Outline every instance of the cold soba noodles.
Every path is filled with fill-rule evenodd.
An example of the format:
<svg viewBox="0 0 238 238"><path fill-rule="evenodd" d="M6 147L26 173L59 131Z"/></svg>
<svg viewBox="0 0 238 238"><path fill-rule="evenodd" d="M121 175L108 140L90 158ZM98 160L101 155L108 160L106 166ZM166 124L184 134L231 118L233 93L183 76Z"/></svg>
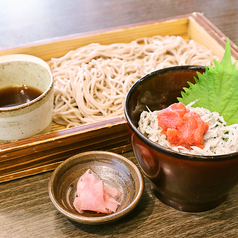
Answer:
<svg viewBox="0 0 238 238"><path fill-rule="evenodd" d="M203 46L198 44L192 40L187 41L178 36L168 36L164 37L158 36L149 38L138 39L129 43L120 43L108 45L101 45L96 42L69 52L64 56L58 59L54 58L49 62L55 82L55 88L54 111L53 118L54 122L71 127L78 126L87 123L91 123L122 116L124 115L124 101L129 88L139 79L150 72L155 70L178 65L213 65L215 58L210 50Z"/></svg>

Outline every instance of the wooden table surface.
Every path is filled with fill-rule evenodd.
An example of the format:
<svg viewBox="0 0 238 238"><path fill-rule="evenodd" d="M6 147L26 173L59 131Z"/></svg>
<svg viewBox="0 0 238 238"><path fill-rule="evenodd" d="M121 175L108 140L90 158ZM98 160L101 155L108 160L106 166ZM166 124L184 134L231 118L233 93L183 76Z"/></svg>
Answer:
<svg viewBox="0 0 238 238"><path fill-rule="evenodd" d="M51 203L48 193L48 182L52 172L47 172L41 174L0 184L0 237L12 238L41 237L172 237L238 237L238 187L233 189L224 203L217 208L204 213L192 214L180 212L166 206L153 196L147 179L145 179L145 190L141 201L134 211L124 218L117 222L109 225L93 226L78 224L72 222L59 213ZM10 0L6 1L0 0L0 49L13 48L37 41L102 29L118 27L124 25L161 19L199 11L238 46L238 0L199 0L119 0L73 0L69 1L63 0ZM133 151L123 154L136 163Z"/></svg>

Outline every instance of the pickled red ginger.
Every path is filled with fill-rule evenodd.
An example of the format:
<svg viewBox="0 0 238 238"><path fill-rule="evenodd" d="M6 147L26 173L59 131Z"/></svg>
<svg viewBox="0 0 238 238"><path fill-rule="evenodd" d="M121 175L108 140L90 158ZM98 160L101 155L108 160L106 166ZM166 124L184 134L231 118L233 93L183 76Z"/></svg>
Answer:
<svg viewBox="0 0 238 238"><path fill-rule="evenodd" d="M79 213L83 213L85 211L93 211L99 213L110 213L115 212L118 206L121 205L117 200L120 196L120 192L115 188L104 185L103 181L101 180L99 176L90 169L88 169L79 179L77 185L77 195L75 199L73 204L75 208Z"/></svg>

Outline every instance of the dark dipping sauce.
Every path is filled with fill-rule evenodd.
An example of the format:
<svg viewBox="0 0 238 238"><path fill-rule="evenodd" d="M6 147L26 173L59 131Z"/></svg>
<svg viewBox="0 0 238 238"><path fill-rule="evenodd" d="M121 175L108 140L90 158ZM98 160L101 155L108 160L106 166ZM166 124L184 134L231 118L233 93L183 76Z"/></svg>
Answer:
<svg viewBox="0 0 238 238"><path fill-rule="evenodd" d="M13 86L8 86L0 89L0 108L11 107L17 106L28 102L36 98L42 94L42 92L38 89L30 86L22 85L15 85Z"/></svg>

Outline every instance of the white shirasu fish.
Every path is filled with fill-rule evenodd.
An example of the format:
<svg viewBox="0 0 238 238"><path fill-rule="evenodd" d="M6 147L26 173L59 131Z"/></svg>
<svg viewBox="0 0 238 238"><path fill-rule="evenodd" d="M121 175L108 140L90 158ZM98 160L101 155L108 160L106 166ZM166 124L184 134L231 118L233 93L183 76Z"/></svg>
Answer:
<svg viewBox="0 0 238 238"><path fill-rule="evenodd" d="M227 124L222 116L220 116L218 112L211 112L205 108L193 107L191 106L196 102L193 102L186 106L189 109L199 114L202 120L209 124L209 130L203 135L203 140L205 147L202 149L193 145L191 150L185 148L181 146L171 146L167 139L165 134L161 134L162 130L158 125L158 121L157 116L159 111L145 111L141 113L140 119L138 125L138 130L152 141L162 146L175 151L183 153L191 154L208 156L221 155L232 153L238 151L238 124L228 125Z"/></svg>

